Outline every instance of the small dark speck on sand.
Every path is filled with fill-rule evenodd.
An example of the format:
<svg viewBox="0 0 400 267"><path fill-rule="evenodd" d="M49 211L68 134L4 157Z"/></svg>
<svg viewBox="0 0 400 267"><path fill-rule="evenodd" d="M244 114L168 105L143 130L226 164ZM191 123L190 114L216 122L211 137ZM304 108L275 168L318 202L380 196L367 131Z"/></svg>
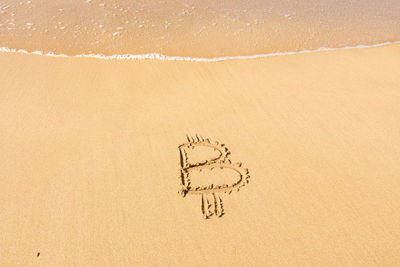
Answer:
<svg viewBox="0 0 400 267"><path fill-rule="evenodd" d="M40 255L40 252L37 252L37 257L41 256Z"/></svg>

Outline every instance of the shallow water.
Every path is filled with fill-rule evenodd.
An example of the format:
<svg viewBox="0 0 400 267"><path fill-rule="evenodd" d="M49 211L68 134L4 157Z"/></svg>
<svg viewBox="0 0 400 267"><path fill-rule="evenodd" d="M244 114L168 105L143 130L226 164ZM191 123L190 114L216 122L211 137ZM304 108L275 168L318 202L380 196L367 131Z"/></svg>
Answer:
<svg viewBox="0 0 400 267"><path fill-rule="evenodd" d="M340 47L376 44L400 40L400 0L312 0L308 1L292 0L254 0L250 1L238 0L224 1L196 0L133 1L77 0L73 1L59 0L52 1L38 0L19 1L11 0L0 0L0 47L69 55L86 54L98 54L111 55L156 53L170 56L197 57L203 58L293 52L305 50L314 50L325 47Z"/></svg>

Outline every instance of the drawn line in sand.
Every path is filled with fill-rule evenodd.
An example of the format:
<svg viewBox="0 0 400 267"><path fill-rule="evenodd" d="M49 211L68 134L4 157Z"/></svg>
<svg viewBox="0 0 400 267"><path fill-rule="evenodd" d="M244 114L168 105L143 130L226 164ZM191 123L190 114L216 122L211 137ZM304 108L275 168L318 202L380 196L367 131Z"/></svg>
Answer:
<svg viewBox="0 0 400 267"><path fill-rule="evenodd" d="M197 194L201 195L201 210L204 218L207 219L213 216L220 217L224 216L224 211L223 202L219 194L226 193L231 194L234 190L238 191L249 182L250 175L248 169L243 167L241 163L232 163L230 159L228 159L230 152L226 146L218 142L213 142L196 134L196 137L186 136L188 141L178 146L180 154L180 176L182 189L178 192L184 197L187 195L193 195ZM210 183L205 185L194 187L191 186L191 174L195 171L209 170L211 171L216 168L234 170L240 177L230 184L216 184ZM197 162L190 162L190 153L197 147L204 147L212 149L219 152L219 155L213 158L201 160Z"/></svg>

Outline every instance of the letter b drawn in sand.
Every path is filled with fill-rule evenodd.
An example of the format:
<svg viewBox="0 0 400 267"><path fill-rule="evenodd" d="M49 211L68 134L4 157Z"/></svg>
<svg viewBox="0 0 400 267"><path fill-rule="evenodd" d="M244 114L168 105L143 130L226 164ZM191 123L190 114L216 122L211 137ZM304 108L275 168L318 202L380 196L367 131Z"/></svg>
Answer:
<svg viewBox="0 0 400 267"><path fill-rule="evenodd" d="M228 156L231 154L224 144L217 142L212 142L197 135L196 138L187 136L188 142L184 143L179 146L180 158L180 176L182 189L179 191L183 197L190 195L201 195L201 208L204 218L207 219L213 216L220 217L224 215L223 203L220 195L224 193L230 194L234 191L238 191L249 182L250 175L248 169L243 167L241 163L232 163ZM201 149L204 153L196 156L195 151ZM220 177L225 177L225 184L223 179Z"/></svg>

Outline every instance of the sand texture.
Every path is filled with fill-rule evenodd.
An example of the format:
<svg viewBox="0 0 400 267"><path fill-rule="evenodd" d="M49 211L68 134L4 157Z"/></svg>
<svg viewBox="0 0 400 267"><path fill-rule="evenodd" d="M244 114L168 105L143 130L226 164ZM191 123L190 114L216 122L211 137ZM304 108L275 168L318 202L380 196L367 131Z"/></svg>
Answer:
<svg viewBox="0 0 400 267"><path fill-rule="evenodd" d="M356 49L212 63L178 62L150 60L110 60L75 58L62 58L0 52L0 266L396 266L400 260L400 45L377 48Z"/></svg>
<svg viewBox="0 0 400 267"><path fill-rule="evenodd" d="M138 0L131 1L121 0L81 0L77 1L55 0L0 0L0 47L38 51L69 55L86 54L134 54L159 53L170 56L217 57L239 55L247 55L308 50L315 50L321 47L339 47L376 44L400 40L400 25L399 21L400 9L399 0L334 0L309 0L305 1L289 0Z"/></svg>

